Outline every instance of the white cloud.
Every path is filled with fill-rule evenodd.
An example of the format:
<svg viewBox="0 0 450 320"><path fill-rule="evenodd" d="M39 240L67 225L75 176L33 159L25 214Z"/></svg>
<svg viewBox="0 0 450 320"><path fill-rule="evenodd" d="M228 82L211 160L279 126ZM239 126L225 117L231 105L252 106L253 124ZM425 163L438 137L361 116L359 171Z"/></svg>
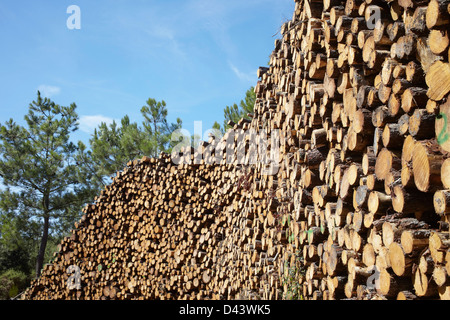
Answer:
<svg viewBox="0 0 450 320"><path fill-rule="evenodd" d="M84 132L89 134L93 133L96 128L103 122L107 124L111 124L114 120L114 119L101 115L88 116L84 115L82 116L81 116L79 121L80 127L79 125L80 130Z"/></svg>
<svg viewBox="0 0 450 320"><path fill-rule="evenodd" d="M256 72L251 72L247 73L243 72L230 62L228 62L229 65L232 70L238 78L242 81L252 82L256 82L257 78L256 77Z"/></svg>
<svg viewBox="0 0 450 320"><path fill-rule="evenodd" d="M61 88L55 86L45 85L43 84L39 86L38 89L43 97L45 97L49 98L58 94L61 92Z"/></svg>

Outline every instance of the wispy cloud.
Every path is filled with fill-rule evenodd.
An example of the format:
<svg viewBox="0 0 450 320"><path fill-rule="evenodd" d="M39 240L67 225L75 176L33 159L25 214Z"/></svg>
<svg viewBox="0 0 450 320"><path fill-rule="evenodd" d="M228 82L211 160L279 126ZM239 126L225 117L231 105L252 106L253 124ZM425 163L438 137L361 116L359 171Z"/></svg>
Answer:
<svg viewBox="0 0 450 320"><path fill-rule="evenodd" d="M102 123L111 124L114 120L114 119L101 115L96 115L90 116L84 115L80 117L79 125L80 123L80 130L84 132L89 134L93 133L96 128Z"/></svg>
<svg viewBox="0 0 450 320"><path fill-rule="evenodd" d="M152 40L153 44L152 45L156 46L163 50L172 57L176 57L176 59L180 59L185 62L188 61L187 54L184 50L181 42L177 37L177 31L171 27L165 26L161 24L154 24L156 25L151 25L144 29L145 34L149 36Z"/></svg>
<svg viewBox="0 0 450 320"><path fill-rule="evenodd" d="M236 67L233 63L229 62L228 63L231 69L235 74L241 81L251 82L255 82L256 80L256 72L249 72L247 73L242 71Z"/></svg>
<svg viewBox="0 0 450 320"><path fill-rule="evenodd" d="M61 88L56 86L46 85L43 84L38 87L38 89L42 96L50 98L51 97L57 95L61 92Z"/></svg>

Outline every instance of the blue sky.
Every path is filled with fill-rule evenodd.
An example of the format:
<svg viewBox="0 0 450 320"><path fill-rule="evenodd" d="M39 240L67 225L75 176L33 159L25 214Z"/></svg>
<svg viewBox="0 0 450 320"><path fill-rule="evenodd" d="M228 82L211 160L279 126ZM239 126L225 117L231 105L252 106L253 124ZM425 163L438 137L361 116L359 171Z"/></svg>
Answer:
<svg viewBox="0 0 450 320"><path fill-rule="evenodd" d="M75 102L80 119L80 129L72 138L87 142L94 128L102 121L109 122L129 114L132 121L143 121L139 111L149 97L166 101L171 123L179 116L183 121L183 128L193 133L194 121L203 121L203 132L210 128L215 121L223 122L223 110L226 105L237 103L243 98L247 89L256 84L258 66L266 66L281 24L291 19L294 8L294 0L130 0L73 0L69 1L61 0L1 0L0 5L0 123L12 118L22 124L30 102L36 99L37 90L60 105L68 105ZM81 11L81 30L68 30L66 22L70 16L66 10L71 5L77 5Z"/></svg>

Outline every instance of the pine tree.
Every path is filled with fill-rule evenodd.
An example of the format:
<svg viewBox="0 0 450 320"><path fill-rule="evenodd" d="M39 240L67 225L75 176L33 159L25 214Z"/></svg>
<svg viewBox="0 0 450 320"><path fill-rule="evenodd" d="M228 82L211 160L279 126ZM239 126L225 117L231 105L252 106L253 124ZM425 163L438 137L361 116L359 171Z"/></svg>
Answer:
<svg viewBox="0 0 450 320"><path fill-rule="evenodd" d="M180 129L182 124L181 119L178 118L176 124L169 124L167 120L168 110L167 112L166 103L163 99L160 103L154 99L150 98L146 101L146 105L142 107L141 112L145 120L142 125L150 139L153 152L150 155L157 158L161 152L166 152L170 153L171 147L171 133L177 129Z"/></svg>
<svg viewBox="0 0 450 320"><path fill-rule="evenodd" d="M226 106L224 110L224 117L223 132L230 128L229 122L236 123L242 118L249 119L248 113L249 114L253 113L255 101L256 101L256 95L254 91L254 87L251 87L246 93L244 100L242 100L238 106L236 103L231 106Z"/></svg>
<svg viewBox="0 0 450 320"><path fill-rule="evenodd" d="M28 113L25 117L26 127L20 126L11 119L3 125L0 125L0 175L2 184L11 189L14 197L20 206L12 211L19 215L25 209L31 221L40 221L41 237L36 262L36 276L39 276L43 265L48 240L54 228L61 224L70 225L75 221L86 199L90 196L89 189L78 179L84 175L76 162L77 146L69 141L70 134L78 128L78 117L75 103L67 107L57 105L47 98L42 98L38 91L37 100L30 103ZM4 198L9 193L3 191L0 195L3 204L7 203Z"/></svg>
<svg viewBox="0 0 450 320"><path fill-rule="evenodd" d="M90 141L90 150L80 142L78 158L79 162L85 170L87 176L95 187L99 189L109 183L108 178L125 168L128 162L145 156L158 157L161 152L165 152L170 153L173 146L170 138L173 131L182 127L181 119L177 119L177 123L173 124L169 124L167 120L168 112L164 101L158 102L154 99L148 99L146 106L142 107L141 112L144 118L141 126L135 122L131 122L130 118L126 115L122 118L119 126L115 121L111 124L101 123L95 131Z"/></svg>

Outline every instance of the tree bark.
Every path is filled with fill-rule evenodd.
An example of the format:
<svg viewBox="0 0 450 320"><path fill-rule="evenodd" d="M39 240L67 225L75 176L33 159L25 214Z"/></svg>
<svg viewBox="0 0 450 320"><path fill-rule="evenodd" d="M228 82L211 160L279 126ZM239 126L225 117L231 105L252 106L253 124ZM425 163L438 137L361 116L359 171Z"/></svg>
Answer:
<svg viewBox="0 0 450 320"><path fill-rule="evenodd" d="M36 275L37 279L40 276L42 268L43 268L45 253L48 240L49 232L49 223L50 217L48 213L45 213L44 216L43 232L42 234L41 241L38 254L37 256L36 269Z"/></svg>

